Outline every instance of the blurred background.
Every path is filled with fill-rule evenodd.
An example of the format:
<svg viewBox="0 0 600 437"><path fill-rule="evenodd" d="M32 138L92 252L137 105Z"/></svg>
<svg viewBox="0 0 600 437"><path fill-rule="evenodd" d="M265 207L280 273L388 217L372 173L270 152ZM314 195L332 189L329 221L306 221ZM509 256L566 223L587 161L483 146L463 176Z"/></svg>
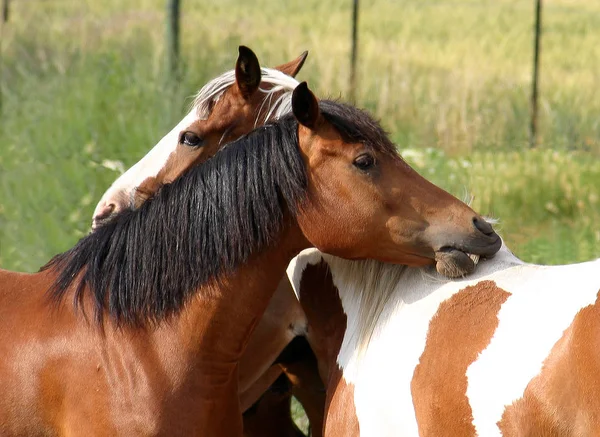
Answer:
<svg viewBox="0 0 600 437"><path fill-rule="evenodd" d="M350 87L353 0L225 0L181 2L179 71L175 78L167 66L167 0L10 0L7 20L1 28L0 207L0 267L34 272L54 254L69 248L90 229L92 210L104 191L120 173L132 165L184 116L193 96L208 80L234 67L239 43L253 48L263 66L276 66L309 49L309 56L298 78L307 81L320 97L351 98L380 118L406 159L426 177L463 199L470 200L478 212L499 219L497 227L511 249L525 261L553 264L581 261L600 256L600 3L596 0L545 0L542 19L537 147L531 147L529 134L535 11L535 0L368 0L360 1L355 86Z"/></svg>

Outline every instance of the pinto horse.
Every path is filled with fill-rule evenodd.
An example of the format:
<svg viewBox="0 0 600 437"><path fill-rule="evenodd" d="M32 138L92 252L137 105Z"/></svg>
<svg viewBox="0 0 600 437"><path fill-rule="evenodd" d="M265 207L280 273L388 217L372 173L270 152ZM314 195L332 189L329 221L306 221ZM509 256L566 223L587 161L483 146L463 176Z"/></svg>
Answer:
<svg viewBox="0 0 600 437"><path fill-rule="evenodd" d="M598 346L600 330L600 260L566 266L541 266L523 263L504 246L493 259L482 260L474 273L467 278L451 281L426 268L413 268L368 261L347 261L311 250L301 253L291 265L288 271L310 323L319 363L327 381L327 407L324 436L450 436L587 436L600 434L600 356Z"/></svg>
<svg viewBox="0 0 600 437"><path fill-rule="evenodd" d="M247 47L240 46L235 68L210 81L197 94L191 111L140 161L115 181L102 197L94 212L92 227L96 228L112 216L126 209L135 209L158 191L159 187L174 180L194 166L206 162L220 147L268 121L277 119L291 110L291 95L298 82L293 78L303 66L307 51L294 60L274 68L261 68L255 53ZM293 379L292 389L304 407L314 430L314 437L320 436L324 406L323 384L316 378L317 372L312 353L297 359L295 363L273 363L293 337L306 334L307 321L285 275L252 336L240 364L240 400L243 412L260 400L270 408L254 406L252 413L260 412L260 420L254 419L248 435L270 435L274 423L282 425L284 420L279 416L267 421L268 412L279 415L291 401L291 391L266 391L284 372ZM287 431L276 429L276 435L295 432L295 426L289 426ZM289 411L286 423L293 424ZM277 400L281 405L273 408ZM262 424L266 429L259 431Z"/></svg>
<svg viewBox="0 0 600 437"><path fill-rule="evenodd" d="M92 229L120 211L137 207L156 192L160 186L173 181L188 169L207 160L223 145L249 132L256 127L290 112L291 93L298 83L294 78L302 67L308 54L304 53L294 60L274 68L261 68L258 59L252 50L244 46L240 46L235 68L210 81L198 93L188 114L147 153L139 162L118 178L104 194L95 209L92 222Z"/></svg>
<svg viewBox="0 0 600 437"><path fill-rule="evenodd" d="M497 252L501 240L469 207L421 177L402 160L380 126L365 113L353 107L330 101L317 101L304 82L293 91L291 114L230 144L203 165L195 167L133 211L123 211L65 253L55 257L37 275L0 271L1 347L0 378L0 429L3 435L242 435L242 418L239 404L238 365L252 332L293 257L310 246L347 259L372 259L416 266L436 263L437 254L443 251L444 268L468 269L465 252L487 255Z"/></svg>

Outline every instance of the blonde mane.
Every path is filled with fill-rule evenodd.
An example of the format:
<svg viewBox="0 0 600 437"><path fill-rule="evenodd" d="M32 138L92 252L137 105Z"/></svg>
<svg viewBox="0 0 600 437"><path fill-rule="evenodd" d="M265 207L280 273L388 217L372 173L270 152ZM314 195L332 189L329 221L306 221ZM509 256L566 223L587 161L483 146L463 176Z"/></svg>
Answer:
<svg viewBox="0 0 600 437"><path fill-rule="evenodd" d="M373 260L350 261L326 254L321 254L323 258L328 264L345 309L354 308L358 313L352 319L355 323L353 327L349 326L348 336L344 340L356 345L356 349L359 357L368 348L369 344L386 306L397 293L398 285L402 284L401 280L408 267L400 265L384 263Z"/></svg>
<svg viewBox="0 0 600 437"><path fill-rule="evenodd" d="M300 293L299 285L303 272L307 265L316 265L322 260L326 262L332 274L334 284L338 290L345 311L352 312L352 314L347 313L348 320L352 320L352 325L348 325L343 344L349 343L355 346L349 348L361 355L367 348L386 306L395 296L402 277L409 268L405 266L385 263L372 260L351 261L323 253L315 249L307 249L299 254L290 264L287 271L291 283L298 298Z"/></svg>
<svg viewBox="0 0 600 437"><path fill-rule="evenodd" d="M275 120L288 113L291 112L291 96L292 92L299 83L296 79L283 73L278 70L269 68L261 68L262 76L259 91L265 94L262 104L258 113L262 112L263 107L266 105L270 108L266 116L265 120ZM211 106L220 99L226 90L234 84L236 80L235 75L235 70L230 70L207 83L198 93L195 97L192 104L192 109L195 108L200 119L205 119L209 116ZM279 97L274 97L278 92L283 92ZM255 122L255 126L259 123L258 116Z"/></svg>

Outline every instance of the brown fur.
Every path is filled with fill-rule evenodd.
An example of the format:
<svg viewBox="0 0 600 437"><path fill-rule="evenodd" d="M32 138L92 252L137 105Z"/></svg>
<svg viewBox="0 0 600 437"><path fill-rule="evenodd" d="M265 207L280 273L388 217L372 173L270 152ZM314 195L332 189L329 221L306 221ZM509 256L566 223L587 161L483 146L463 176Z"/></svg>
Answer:
<svg viewBox="0 0 600 437"><path fill-rule="evenodd" d="M259 92L256 79L248 77L259 71L258 61L241 59L252 59L253 53L243 53L236 63L236 77L239 81L224 93L212 108L208 118L195 123L188 128L204 139L202 148L192 148L180 143L157 175L142 182L134 194L134 201L136 208L154 195L163 184L170 183L191 168L204 162L216 153L221 146L253 129L257 119L259 125L265 122L268 105L263 105L263 93ZM242 411L254 404L274 380L273 371L269 367L287 344L307 322L289 284L288 280L284 277L251 338L248 345L247 353L243 354L239 366L239 383ZM317 422L316 427L321 427L324 406L324 402L315 397L303 396L301 401L313 420ZM296 76L306 60L307 51L294 60L276 67L276 69L292 77ZM129 195L121 195L107 202L114 204L113 213L129 207ZM314 381L314 376L309 378L310 367L303 370L306 380L301 384L308 385ZM262 421L253 424L254 431L258 433L258 423L270 423L266 420L267 410L261 413ZM311 401L316 402L310 406L305 403ZM290 400L284 401L282 395L278 397L284 403ZM295 378L296 382L300 383L300 378ZM279 430L282 434L288 431ZM276 401L271 398L271 404Z"/></svg>
<svg viewBox="0 0 600 437"><path fill-rule="evenodd" d="M250 389L253 382L258 380L269 368L284 348L297 334L296 330L305 330L307 322L288 279L284 277L280 282L277 289L249 341L247 352L243 354L240 363L240 390L245 391ZM254 403L259 397L250 400L248 406Z"/></svg>
<svg viewBox="0 0 600 437"><path fill-rule="evenodd" d="M432 249L421 238L413 220L405 222L398 219L405 213L412 214L382 183L411 190L412 185L428 186L406 167L395 165L399 158L383 155L375 143L371 152L382 163L375 178L353 168L356 155L364 151L365 144L345 141L329 122L319 119L314 130L298 129L298 143L310 182L297 220L282 220L282 227L268 247L254 253L251 258L217 281L202 285L182 309L155 326L117 325L106 312L101 326L87 320L73 308L73 285L57 309L49 305L46 293L56 278L55 266L32 276L0 271L0 430L3 435L61 435L132 436L209 435L241 436L242 418L239 401L239 363L252 334L293 257L308 246L329 247L349 259L364 256L378 259L380 255L398 263L410 262L414 253L426 253ZM432 213L441 202L431 193L416 209L425 213L416 223L429 222L451 237L455 228L442 213ZM471 225L474 212L456 199L454 220ZM341 216L326 214L323 208L330 199L337 199L335 207L350 214ZM82 305L93 314L94 294L82 293ZM347 186L352 186L353 194L341 196ZM476 239L479 235L471 229L467 235ZM346 229L362 229L347 236ZM294 93L311 91L298 87ZM313 94L309 104L318 104ZM415 234L412 238L398 236Z"/></svg>
<svg viewBox="0 0 600 437"><path fill-rule="evenodd" d="M327 413L324 431L324 436L329 437L360 437L360 429L355 407L354 402L354 386L347 383L343 377L341 368L337 368L331 372L327 395L328 401L326 409Z"/></svg>
<svg viewBox="0 0 600 437"><path fill-rule="evenodd" d="M323 435L330 437L358 435L358 421L355 410L353 398L353 386L345 383L336 361L343 339L346 328L346 316L343 310L337 289L333 283L333 278L326 262L322 261L318 264L306 266L300 282L300 302L310 322L308 338L318 360L321 377L326 382L325 421Z"/></svg>
<svg viewBox="0 0 600 437"><path fill-rule="evenodd" d="M65 346L65 352L51 355L65 371L77 369L77 379L66 373L47 381L35 381L42 371L27 379L36 387L48 387L49 401L27 411L26 417L17 414L0 418L2 426L15 426L14 434L36 435L54 430L59 435L78 434L77 424L86 423L96 435L179 434L240 435L242 426L239 406L238 365L255 328L292 256L311 244L325 251L347 258L369 258L411 265L433 264L433 253L451 241L483 238L473 227L474 211L422 178L396 156L366 147L363 141L348 142L316 111L304 111L319 118L299 127L300 148L309 172L308 200L302 206L297 225L292 223L269 250L257 256L217 286L198 294L215 298L196 298L171 324L162 324L155 330L116 329L107 321L104 335L96 336L94 329L73 315L69 305L62 314L65 319L52 319L46 306L30 302L22 308L36 308L41 314L33 318L34 330L21 334L24 344L57 341ZM41 276L14 281L2 274L2 292L9 294L16 289L31 288L32 299L41 299L39 290L48 288L49 280L43 280L40 287L24 286L21 282L36 282ZM17 399L29 406L19 395L24 377L7 368L8 380L0 374L9 403ZM352 165L355 158L364 152L374 153L377 170L366 175ZM74 342L65 340L65 332L82 338L76 357L70 348ZM54 364L33 352L29 358L46 369ZM195 124L189 129L206 140L211 138ZM226 109L228 99L223 96L212 110ZM334 344L327 354L334 358L340 346ZM81 398L88 394L89 380L94 391L83 403ZM168 182L170 177L162 173L161 182ZM6 301L20 306L19 298ZM168 167L184 171L178 163ZM353 398L344 396L343 406ZM340 379L332 378L328 382L339 383ZM314 98L305 104L316 105ZM345 229L342 234L331 229ZM55 332L48 327L57 324Z"/></svg>
<svg viewBox="0 0 600 437"><path fill-rule="evenodd" d="M286 386L268 390L253 407L244 414L244 437L305 437L304 433L298 428L290 416L291 398L291 389L289 382Z"/></svg>
<svg viewBox="0 0 600 437"><path fill-rule="evenodd" d="M523 397L506 408L501 420L498 424L504 436L510 437L533 436L579 437L600 435L600 356L600 340L598 336L600 329L600 295L595 303L580 310L569 327L555 345L547 358L539 375L532 379L526 388Z"/></svg>
<svg viewBox="0 0 600 437"><path fill-rule="evenodd" d="M269 389L274 382L283 374L283 369L277 364L272 365L255 380L249 388L244 391L240 392L240 402L241 410L245 412L255 404Z"/></svg>
<svg viewBox="0 0 600 437"><path fill-rule="evenodd" d="M287 364L280 364L281 368L291 384L292 389L291 393L302 405L309 420L311 428L311 437L321 437L324 422L325 400L325 388L318 371L318 366L316 358L312 355L308 356L304 356L301 360Z"/></svg>
<svg viewBox="0 0 600 437"><path fill-rule="evenodd" d="M430 323L425 348L414 372L411 388L420 437L453 436L459 437L476 436L472 423L472 413L466 393L467 387L466 371L469 366L488 345L498 324L497 313L510 294L496 286L493 281L483 281L476 285L467 287L440 305L435 316ZM468 318L463 316L468 313Z"/></svg>

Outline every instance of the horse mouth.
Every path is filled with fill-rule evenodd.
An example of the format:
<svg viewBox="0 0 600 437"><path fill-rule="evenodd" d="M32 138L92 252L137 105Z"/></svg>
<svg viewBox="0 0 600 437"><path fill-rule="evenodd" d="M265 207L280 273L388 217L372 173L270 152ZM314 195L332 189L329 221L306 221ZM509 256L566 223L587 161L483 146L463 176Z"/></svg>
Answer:
<svg viewBox="0 0 600 437"><path fill-rule="evenodd" d="M92 221L91 230L92 232L96 230L100 227L101 227L110 221L115 215L116 214L112 214L102 217L95 217Z"/></svg>
<svg viewBox="0 0 600 437"><path fill-rule="evenodd" d="M468 253L452 247L444 247L435 252L436 271L441 274L449 278L458 278L463 277L473 272L480 259L479 255Z"/></svg>

